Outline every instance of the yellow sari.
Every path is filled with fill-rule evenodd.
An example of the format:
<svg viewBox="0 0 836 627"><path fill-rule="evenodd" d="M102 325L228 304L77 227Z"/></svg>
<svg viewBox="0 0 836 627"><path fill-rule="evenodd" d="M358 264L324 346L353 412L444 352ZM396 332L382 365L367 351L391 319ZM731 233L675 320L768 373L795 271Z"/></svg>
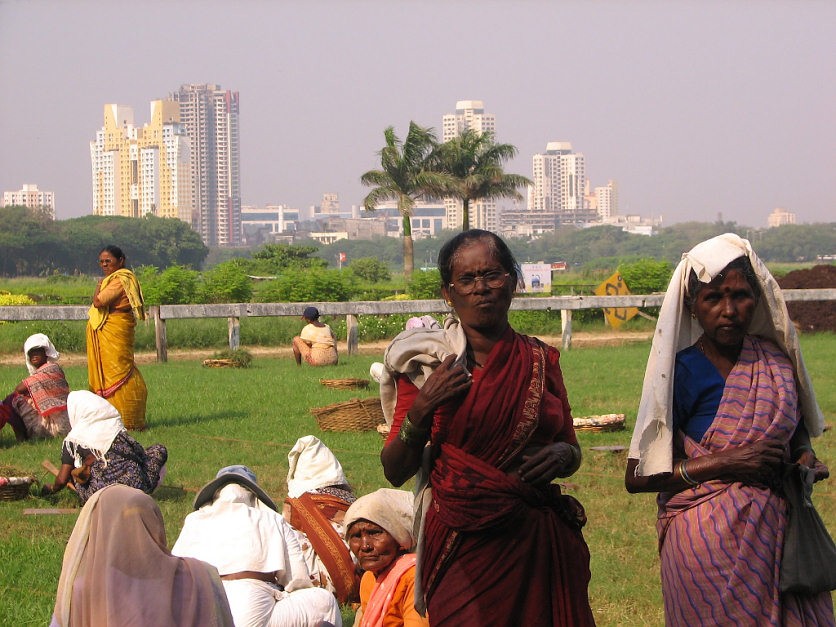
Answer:
<svg viewBox="0 0 836 627"><path fill-rule="evenodd" d="M144 430L147 393L145 382L134 363L134 344L136 320L145 318L144 304L139 284L134 274L126 269L119 269L103 279L100 289L115 281L119 281L131 304L132 312L111 311L108 306L97 308L91 305L86 333L87 344L88 378L90 390L108 400L120 413L126 428L134 430Z"/></svg>

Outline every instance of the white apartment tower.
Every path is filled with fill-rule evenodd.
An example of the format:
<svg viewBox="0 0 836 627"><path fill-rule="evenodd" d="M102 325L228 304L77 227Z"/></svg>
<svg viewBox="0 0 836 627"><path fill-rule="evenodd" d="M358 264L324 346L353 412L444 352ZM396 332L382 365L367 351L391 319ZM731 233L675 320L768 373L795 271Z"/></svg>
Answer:
<svg viewBox="0 0 836 627"><path fill-rule="evenodd" d="M595 206L598 215L602 220L606 220L618 215L618 187L617 182L613 180L609 180L606 186L594 187Z"/></svg>
<svg viewBox="0 0 836 627"><path fill-rule="evenodd" d="M589 221L589 212L584 205L584 192L586 185L585 160L583 154L573 152L570 142L549 142L544 153L536 154L532 159L533 185L529 187L528 200L528 211L546 221L554 220L555 227L567 224L576 224Z"/></svg>
<svg viewBox="0 0 836 627"><path fill-rule="evenodd" d="M39 190L37 184L23 184L21 190L3 192L3 202L2 206L22 206L31 209L45 211L54 221L55 217L54 192Z"/></svg>
<svg viewBox="0 0 836 627"><path fill-rule="evenodd" d="M460 135L464 130L471 129L481 133L489 132L495 135L496 129L495 115L485 113L483 101L474 100L464 100L456 102L455 113L444 115L442 121L442 141L446 142ZM469 207L471 228L478 228L496 232L499 228L499 219L496 202L492 200L473 202ZM460 229L462 225L462 202L454 199L445 199L445 207L447 228Z"/></svg>
<svg viewBox="0 0 836 627"><path fill-rule="evenodd" d="M239 93L223 89L214 84L186 84L170 95L171 99L179 103L180 118L192 146L191 173L194 210L192 225L207 246L238 246L241 242L241 203L240 180L239 125Z"/></svg>
<svg viewBox="0 0 836 627"><path fill-rule="evenodd" d="M93 202L93 214L107 216L142 217L149 214L179 219L190 224L192 217L191 181L189 167L190 158L189 143L179 119L178 104L169 100L151 101L151 122L140 128L135 125L132 107L108 103L104 108L104 125L96 134L96 139L90 143Z"/></svg>

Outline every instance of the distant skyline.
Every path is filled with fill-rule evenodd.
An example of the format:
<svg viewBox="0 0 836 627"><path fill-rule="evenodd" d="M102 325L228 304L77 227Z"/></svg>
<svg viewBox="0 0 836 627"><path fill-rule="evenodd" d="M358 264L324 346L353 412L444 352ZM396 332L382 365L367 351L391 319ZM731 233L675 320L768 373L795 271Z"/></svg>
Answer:
<svg viewBox="0 0 836 627"><path fill-rule="evenodd" d="M441 120L461 100L480 100L496 118L497 140L515 145L520 153L505 169L531 178L531 159L552 141L567 141L584 156L592 187L618 181L620 213L663 218L664 223L725 220L763 228L776 206L797 214L798 223L836 221L836 191L832 182L836 160L836 46L833 35L836 3L824 0L587 2L531 0L434 0L393 2L389 0L239 0L150 0L140 4L123 0L0 0L0 190L18 190L26 183L54 193L58 220L91 213L92 192L89 144L102 124L105 103L132 106L139 126L149 121L150 101L165 98L185 83L214 83L240 93L241 191L244 205L284 204L304 210L320 202L324 193L338 193L342 209L361 204L368 190L359 183L360 174L377 166L385 126L394 125L401 138L412 120L441 134Z"/></svg>

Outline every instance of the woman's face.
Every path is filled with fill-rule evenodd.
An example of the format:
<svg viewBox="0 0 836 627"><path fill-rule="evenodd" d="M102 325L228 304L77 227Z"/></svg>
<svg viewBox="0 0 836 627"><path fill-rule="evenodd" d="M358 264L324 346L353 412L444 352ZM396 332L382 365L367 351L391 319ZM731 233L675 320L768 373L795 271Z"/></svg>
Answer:
<svg viewBox="0 0 836 627"><path fill-rule="evenodd" d="M718 346L731 348L740 346L752 320L757 301L754 291L741 271L735 269L724 273L700 289L694 301L693 312L708 339Z"/></svg>
<svg viewBox="0 0 836 627"><path fill-rule="evenodd" d="M38 368L42 366L47 363L47 357L45 348L41 347L35 347L28 352L28 356L29 362L33 367Z"/></svg>
<svg viewBox="0 0 836 627"><path fill-rule="evenodd" d="M399 543L386 531L374 523L363 519L352 524L348 532L348 538L349 548L356 557L361 568L370 571L376 576L385 570L393 563L400 553Z"/></svg>
<svg viewBox="0 0 836 627"><path fill-rule="evenodd" d="M491 247L483 241L477 240L466 244L454 254L452 268L452 285L442 286L442 295L450 301L463 327L484 330L495 329L506 326L508 318L507 314L513 297L514 284L511 276L505 277L502 287L491 288L484 279L475 280L471 294L464 294L455 286L462 277L470 279L494 272L505 274L510 271L501 265Z"/></svg>
<svg viewBox="0 0 836 627"><path fill-rule="evenodd" d="M111 253L104 249L98 256L98 262L105 277L108 276L117 270L124 267L124 258L118 259Z"/></svg>

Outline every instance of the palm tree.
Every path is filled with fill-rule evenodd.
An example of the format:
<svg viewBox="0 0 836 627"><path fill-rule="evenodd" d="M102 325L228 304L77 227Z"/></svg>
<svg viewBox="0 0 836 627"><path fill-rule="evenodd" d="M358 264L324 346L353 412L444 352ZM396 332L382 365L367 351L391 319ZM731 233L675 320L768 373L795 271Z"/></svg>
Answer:
<svg viewBox="0 0 836 627"><path fill-rule="evenodd" d="M373 188L364 199L364 206L367 211L373 211L380 202L387 200L395 200L403 222L403 253L405 278L410 279L414 266L414 251L411 230L411 216L416 200L423 197L437 196L449 186L448 180L444 175L432 170L430 163L438 142L433 130L410 122L409 129L404 142L397 138L393 126L387 127L384 133L386 144L379 152L381 163L381 169L368 171L360 177L362 183Z"/></svg>
<svg viewBox="0 0 836 627"><path fill-rule="evenodd" d="M447 196L458 199L462 202L462 230L470 229L469 209L471 201L484 200L503 197L521 200L522 196L517 189L532 184L528 178L514 174L506 174L503 170L502 164L516 155L517 150L512 144L496 144L492 133L466 129L459 135L440 146L438 152L439 163L435 166L450 176L452 180L448 185Z"/></svg>

